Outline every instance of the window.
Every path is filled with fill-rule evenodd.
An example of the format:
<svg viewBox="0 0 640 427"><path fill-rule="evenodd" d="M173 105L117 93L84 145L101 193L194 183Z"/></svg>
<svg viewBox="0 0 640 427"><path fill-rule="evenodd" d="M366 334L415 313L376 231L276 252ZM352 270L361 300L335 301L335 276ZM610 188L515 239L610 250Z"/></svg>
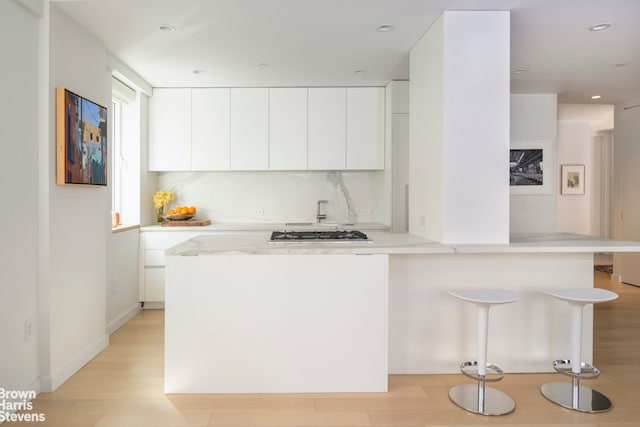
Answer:
<svg viewBox="0 0 640 427"><path fill-rule="evenodd" d="M112 151L111 155L112 171L112 226L117 227L138 225L140 221L140 110L139 96L136 91L114 77L112 81L112 127L111 131Z"/></svg>

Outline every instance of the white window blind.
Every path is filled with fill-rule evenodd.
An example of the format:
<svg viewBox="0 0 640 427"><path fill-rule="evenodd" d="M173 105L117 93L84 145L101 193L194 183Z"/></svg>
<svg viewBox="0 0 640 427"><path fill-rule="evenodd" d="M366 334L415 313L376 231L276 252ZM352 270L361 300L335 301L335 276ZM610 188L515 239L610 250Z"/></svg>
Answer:
<svg viewBox="0 0 640 427"><path fill-rule="evenodd" d="M132 104L136 99L136 91L115 77L112 77L112 96L122 103L126 105Z"/></svg>

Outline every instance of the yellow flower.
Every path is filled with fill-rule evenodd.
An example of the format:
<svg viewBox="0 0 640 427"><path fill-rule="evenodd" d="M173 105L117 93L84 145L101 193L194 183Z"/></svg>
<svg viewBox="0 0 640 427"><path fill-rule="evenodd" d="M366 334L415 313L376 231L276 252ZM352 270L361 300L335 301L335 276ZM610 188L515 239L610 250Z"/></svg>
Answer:
<svg viewBox="0 0 640 427"><path fill-rule="evenodd" d="M154 205L156 209L160 209L166 205L171 201L175 200L175 195L172 191L161 190L157 192L153 197Z"/></svg>

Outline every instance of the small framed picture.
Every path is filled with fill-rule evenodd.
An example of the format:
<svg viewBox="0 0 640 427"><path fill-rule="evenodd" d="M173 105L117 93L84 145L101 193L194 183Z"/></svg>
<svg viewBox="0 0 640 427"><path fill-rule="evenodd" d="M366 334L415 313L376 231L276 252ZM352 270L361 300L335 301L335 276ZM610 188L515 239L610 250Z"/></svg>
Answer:
<svg viewBox="0 0 640 427"><path fill-rule="evenodd" d="M511 141L510 150L510 193L519 195L522 194L550 194L552 187L550 183L551 179L551 170L545 166L553 163L550 154L550 141L544 140L537 140L535 141Z"/></svg>
<svg viewBox="0 0 640 427"><path fill-rule="evenodd" d="M561 194L566 195L585 195L585 165L561 165L561 180L562 184L561 189Z"/></svg>

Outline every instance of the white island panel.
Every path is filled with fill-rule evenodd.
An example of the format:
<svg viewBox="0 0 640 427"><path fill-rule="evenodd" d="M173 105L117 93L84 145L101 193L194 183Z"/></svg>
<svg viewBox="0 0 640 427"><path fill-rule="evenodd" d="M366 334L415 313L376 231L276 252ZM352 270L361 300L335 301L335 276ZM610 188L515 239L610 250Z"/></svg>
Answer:
<svg viewBox="0 0 640 427"><path fill-rule="evenodd" d="M165 393L264 393L311 392L387 392L388 359L387 354L387 323L388 255L348 255L257 255L167 256L166 267L167 281L165 315Z"/></svg>

